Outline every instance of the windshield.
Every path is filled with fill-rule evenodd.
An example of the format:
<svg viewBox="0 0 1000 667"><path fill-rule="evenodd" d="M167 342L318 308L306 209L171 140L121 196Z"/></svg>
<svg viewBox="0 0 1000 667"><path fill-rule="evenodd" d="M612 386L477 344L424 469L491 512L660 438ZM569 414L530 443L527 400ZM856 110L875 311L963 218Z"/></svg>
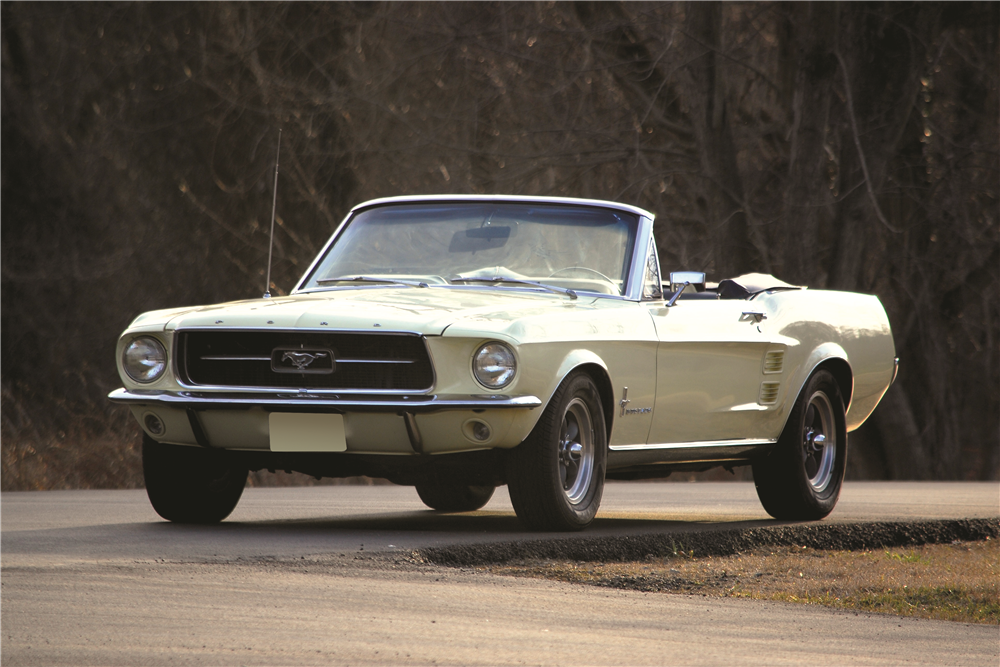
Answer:
<svg viewBox="0 0 1000 667"><path fill-rule="evenodd" d="M355 281L397 283L415 280L417 285L452 284L490 284L515 287L529 281L576 291L623 295L638 226L638 217L625 211L575 205L480 202L431 202L388 205L366 209L354 215L303 285L303 289L344 285Z"/></svg>

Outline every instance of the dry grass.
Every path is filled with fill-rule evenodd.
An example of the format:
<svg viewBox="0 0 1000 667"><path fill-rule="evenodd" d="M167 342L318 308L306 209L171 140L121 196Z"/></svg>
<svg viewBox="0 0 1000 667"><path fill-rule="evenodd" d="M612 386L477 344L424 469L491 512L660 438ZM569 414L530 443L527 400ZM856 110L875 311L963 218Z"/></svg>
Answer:
<svg viewBox="0 0 1000 667"><path fill-rule="evenodd" d="M112 405L100 395L84 404L68 404L64 398L49 395L39 396L24 388L4 384L0 390L0 491L143 488L144 484L142 469L141 431L128 409ZM390 484L386 481L363 477L319 480L301 473L257 471L250 474L248 487L306 486L350 484Z"/></svg>
<svg viewBox="0 0 1000 667"><path fill-rule="evenodd" d="M0 486L3 491L110 488L138 488L142 486L140 432L128 410L114 407L100 396L83 405L71 404L63 397L47 395L40 396L23 387L14 388L4 383L0 397Z"/></svg>
<svg viewBox="0 0 1000 667"><path fill-rule="evenodd" d="M638 590L817 604L842 609L963 622L1000 624L1000 539L871 551L820 551L796 547L770 548L724 557L694 557L679 550L676 557L621 563L587 563L564 561L539 561L488 567L493 573L556 579L569 582Z"/></svg>

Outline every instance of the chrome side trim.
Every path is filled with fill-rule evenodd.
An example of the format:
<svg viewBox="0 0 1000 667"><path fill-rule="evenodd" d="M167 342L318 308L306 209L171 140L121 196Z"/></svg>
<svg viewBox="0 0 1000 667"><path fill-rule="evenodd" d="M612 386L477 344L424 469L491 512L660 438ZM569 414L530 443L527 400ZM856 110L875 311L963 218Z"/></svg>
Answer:
<svg viewBox="0 0 1000 667"><path fill-rule="evenodd" d="M639 466L662 464L715 463L729 461L750 461L753 457L765 454L776 445L776 440L763 439L747 439L743 440L687 442L646 445L633 445L612 447L608 455L608 471Z"/></svg>
<svg viewBox="0 0 1000 667"><path fill-rule="evenodd" d="M130 391L120 387L107 396L114 403L129 405L161 405L183 409L204 410L245 409L258 407L268 411L333 412L404 412L417 413L453 410L512 409L533 409L541 406L542 402L537 396L467 395L410 395L391 400L376 396L355 395L343 398L338 395L322 396L312 392L288 393L261 395L248 395L244 392L214 395L197 392Z"/></svg>
<svg viewBox="0 0 1000 667"><path fill-rule="evenodd" d="M611 446L610 451L639 451L662 450L723 447L769 445L777 443L777 439L737 439L733 440L709 441L700 441L673 443L651 444L627 445Z"/></svg>

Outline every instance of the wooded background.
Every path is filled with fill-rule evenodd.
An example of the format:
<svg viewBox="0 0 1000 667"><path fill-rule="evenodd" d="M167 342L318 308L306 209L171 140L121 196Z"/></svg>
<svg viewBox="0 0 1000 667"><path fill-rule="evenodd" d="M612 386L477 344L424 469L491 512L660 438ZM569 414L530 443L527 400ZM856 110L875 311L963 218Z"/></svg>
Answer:
<svg viewBox="0 0 1000 667"><path fill-rule="evenodd" d="M285 294L351 206L377 196L424 193L538 194L611 199L653 211L663 270L706 270L711 281L748 271L768 272L792 283L878 294L889 314L901 363L900 376L868 423L853 436L847 475L856 479L1000 479L1000 91L999 3L487 3L45 4L3 2L2 15L2 489L141 486L136 427L126 409L111 406L104 397L119 385L113 356L117 336L134 316L146 310L259 296L263 292L277 130L283 128L273 284Z"/></svg>

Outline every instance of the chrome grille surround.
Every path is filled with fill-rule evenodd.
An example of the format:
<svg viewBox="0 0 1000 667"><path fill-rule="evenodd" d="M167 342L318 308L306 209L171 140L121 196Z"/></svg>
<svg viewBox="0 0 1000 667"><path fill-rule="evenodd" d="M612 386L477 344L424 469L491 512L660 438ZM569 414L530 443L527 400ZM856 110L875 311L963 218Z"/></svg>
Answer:
<svg viewBox="0 0 1000 667"><path fill-rule="evenodd" d="M175 331L173 355L177 380L185 388L207 390L269 392L305 389L317 393L329 392L379 394L404 394L430 391L434 385L434 371L424 338L421 334L409 332L334 331L326 329L234 329L200 328ZM310 372L308 366L297 372L274 362L289 350L301 350L305 353L332 352L334 359L323 368L323 372Z"/></svg>

